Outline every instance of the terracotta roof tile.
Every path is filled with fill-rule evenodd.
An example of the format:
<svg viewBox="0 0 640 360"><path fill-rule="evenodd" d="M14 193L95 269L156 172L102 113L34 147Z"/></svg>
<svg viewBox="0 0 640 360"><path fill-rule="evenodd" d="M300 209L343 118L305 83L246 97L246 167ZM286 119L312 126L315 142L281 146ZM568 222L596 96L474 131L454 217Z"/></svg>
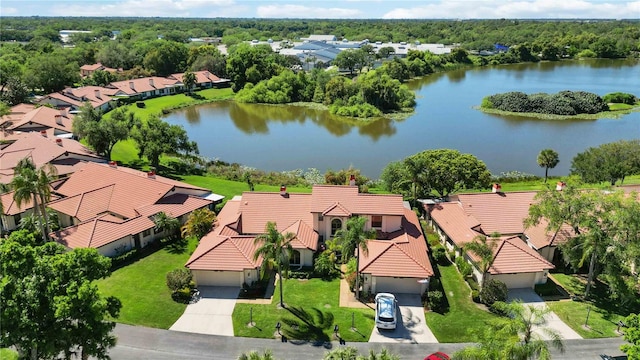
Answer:
<svg viewBox="0 0 640 360"><path fill-rule="evenodd" d="M140 93L149 92L175 86L178 82L177 80L160 77L147 77L143 78L140 78L115 82L111 83L106 87L115 89L127 95L135 95Z"/></svg>
<svg viewBox="0 0 640 360"><path fill-rule="evenodd" d="M353 214L399 215L403 215L404 211L402 196L398 195L363 194L358 192L358 186L352 186L314 185L312 192L312 201L310 211L314 213L322 213L338 202L345 209Z"/></svg>
<svg viewBox="0 0 640 360"><path fill-rule="evenodd" d="M72 249L80 247L85 247L98 248L130 235L136 234L153 228L156 224L147 217L138 217L124 221L109 215L104 215L67 228L52 233L52 237L58 242Z"/></svg>
<svg viewBox="0 0 640 360"><path fill-rule="evenodd" d="M312 227L308 225L304 222L299 220L297 221L288 228L282 231L283 234L290 233L288 232L295 234L296 236L291 245L295 249L302 249L306 248L314 251L317 250L319 235Z"/></svg>
<svg viewBox="0 0 640 360"><path fill-rule="evenodd" d="M52 128L56 130L56 134L61 133L72 133L72 123L73 115L67 112L51 108L45 106L41 106L24 114L20 119L12 124L9 128L11 130L23 130L28 125L32 126L34 124L39 125L44 128ZM38 129L34 131L40 131L39 127Z"/></svg>
<svg viewBox="0 0 640 360"><path fill-rule="evenodd" d="M537 272L554 268L554 266L535 251L528 246L518 237L511 237L506 239L500 240L495 252L495 256L492 265L489 270L489 273L493 274L526 273Z"/></svg>
<svg viewBox="0 0 640 360"><path fill-rule="evenodd" d="M19 214L25 211L33 208L33 203L31 199L23 203L21 207L18 207L17 203L15 202L13 196L15 192L11 191L1 194L0 195L0 200L2 203L4 214L5 215L11 216ZM51 194L51 200L54 201L60 198L55 194Z"/></svg>
<svg viewBox="0 0 640 360"><path fill-rule="evenodd" d="M438 225L458 247L462 247L465 243L470 242L477 236L482 234L473 230L479 223L474 217L465 212L459 203L455 202L443 203L436 204L431 213L431 217L435 220Z"/></svg>
<svg viewBox="0 0 640 360"><path fill-rule="evenodd" d="M289 227L299 220L313 224L313 220L312 215L309 211L310 202L312 197L311 194L289 194L286 196L282 196L278 193L256 192L245 192L242 196L242 200L238 210L242 215L242 232L245 234L263 234L267 222L275 222L280 232Z"/></svg>
<svg viewBox="0 0 640 360"><path fill-rule="evenodd" d="M143 216L151 216L161 212L163 212L172 217L176 218L189 213L195 210L206 207L212 204L212 201L197 197L184 194L174 194L163 198L153 204L144 206L136 210Z"/></svg>

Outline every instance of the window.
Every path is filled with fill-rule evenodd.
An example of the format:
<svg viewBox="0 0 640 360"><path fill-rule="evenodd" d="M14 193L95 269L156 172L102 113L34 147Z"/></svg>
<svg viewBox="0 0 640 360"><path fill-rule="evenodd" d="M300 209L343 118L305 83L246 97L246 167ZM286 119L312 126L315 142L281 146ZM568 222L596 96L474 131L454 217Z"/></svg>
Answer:
<svg viewBox="0 0 640 360"><path fill-rule="evenodd" d="M371 223L373 228L382 228L382 216L378 215L373 215L372 218Z"/></svg>
<svg viewBox="0 0 640 360"><path fill-rule="evenodd" d="M149 230L144 230L143 233L143 237L148 237L151 233L151 231Z"/></svg>
<svg viewBox="0 0 640 360"><path fill-rule="evenodd" d="M331 236L334 237L337 231L342 229L342 221L339 219L333 219L331 222Z"/></svg>
<svg viewBox="0 0 640 360"><path fill-rule="evenodd" d="M15 226L19 226L21 218L21 215L19 214L17 214L13 216L13 218Z"/></svg>
<svg viewBox="0 0 640 360"><path fill-rule="evenodd" d="M297 250L293 250L290 257L290 262L289 260L290 265L300 265L301 263L301 255L299 251Z"/></svg>

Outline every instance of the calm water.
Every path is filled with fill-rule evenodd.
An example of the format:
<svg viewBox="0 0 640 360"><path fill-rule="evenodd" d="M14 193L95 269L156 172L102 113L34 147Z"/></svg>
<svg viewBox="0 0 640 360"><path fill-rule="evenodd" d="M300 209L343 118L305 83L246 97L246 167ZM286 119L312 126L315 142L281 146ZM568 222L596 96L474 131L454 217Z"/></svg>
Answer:
<svg viewBox="0 0 640 360"><path fill-rule="evenodd" d="M371 177L377 178L386 164L426 149L449 148L472 154L483 160L494 174L514 170L543 175L545 171L537 166L536 157L541 149L553 148L561 155L559 164L549 175L565 175L569 172L571 160L576 154L591 146L623 139L640 138L640 113L636 112L617 119L566 121L548 121L485 114L472 108L479 105L484 96L511 91L555 93L564 90L583 90L603 95L610 92L621 91L640 95L640 66L637 62L623 61L593 60L583 61L513 65L436 74L410 83L417 96L416 113L405 120L396 122L385 119L360 127L341 122L327 112L292 106L277 106L223 102L192 107L167 115L166 121L184 126L192 140L197 141L202 155L266 170L279 171L315 167L321 171L344 168L353 165Z"/></svg>

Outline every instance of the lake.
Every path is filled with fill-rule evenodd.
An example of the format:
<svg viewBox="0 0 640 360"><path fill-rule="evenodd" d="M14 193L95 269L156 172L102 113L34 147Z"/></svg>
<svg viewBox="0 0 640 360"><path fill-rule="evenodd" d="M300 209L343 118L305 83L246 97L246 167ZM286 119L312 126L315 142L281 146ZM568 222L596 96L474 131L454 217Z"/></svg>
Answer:
<svg viewBox="0 0 640 360"><path fill-rule="evenodd" d="M573 156L589 147L624 139L640 138L640 113L636 112L613 119L557 121L486 114L472 107L479 105L484 96L511 91L555 93L562 90L587 91L602 95L619 91L640 95L640 63L628 60L584 60L510 65L462 70L436 74L407 83L416 93L417 108L414 114L402 121L382 119L364 126L356 126L339 120L327 112L295 106L279 106L256 104L240 104L228 101L196 106L172 112L164 118L167 122L184 126L191 140L196 140L202 155L269 171L317 168L322 172L354 166L370 177L377 178L386 164L427 149L449 148L473 154L486 163L492 174L515 170L544 176L544 170L536 164L537 153L544 148L551 148L559 152L560 162L556 168L550 170L550 175L568 175Z"/></svg>

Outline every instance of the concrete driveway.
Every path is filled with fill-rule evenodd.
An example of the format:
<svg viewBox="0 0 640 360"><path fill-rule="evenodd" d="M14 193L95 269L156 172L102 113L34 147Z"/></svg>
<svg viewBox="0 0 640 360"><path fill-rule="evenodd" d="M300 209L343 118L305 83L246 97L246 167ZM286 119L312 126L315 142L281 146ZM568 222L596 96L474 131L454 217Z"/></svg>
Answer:
<svg viewBox="0 0 640 360"><path fill-rule="evenodd" d="M540 308L548 308L546 304L542 298L536 294L534 290L529 288L524 288L522 289L509 289L508 297L508 301L519 299L522 300L525 305L531 305ZM557 331L561 335L563 339L582 339L582 337L562 321L554 312L550 312L546 317L547 323L543 326ZM550 340L550 338L539 328L533 331L545 340Z"/></svg>
<svg viewBox="0 0 640 360"><path fill-rule="evenodd" d="M395 330L380 330L375 326L368 342L391 343L438 343L436 338L428 327L425 318L420 296L413 294L395 294L401 315L398 320L397 325Z"/></svg>
<svg viewBox="0 0 640 360"><path fill-rule="evenodd" d="M188 305L184 313L170 328L170 330L211 335L234 336L232 319L232 315L240 288L238 287L198 287L200 294L200 298L197 302Z"/></svg>

